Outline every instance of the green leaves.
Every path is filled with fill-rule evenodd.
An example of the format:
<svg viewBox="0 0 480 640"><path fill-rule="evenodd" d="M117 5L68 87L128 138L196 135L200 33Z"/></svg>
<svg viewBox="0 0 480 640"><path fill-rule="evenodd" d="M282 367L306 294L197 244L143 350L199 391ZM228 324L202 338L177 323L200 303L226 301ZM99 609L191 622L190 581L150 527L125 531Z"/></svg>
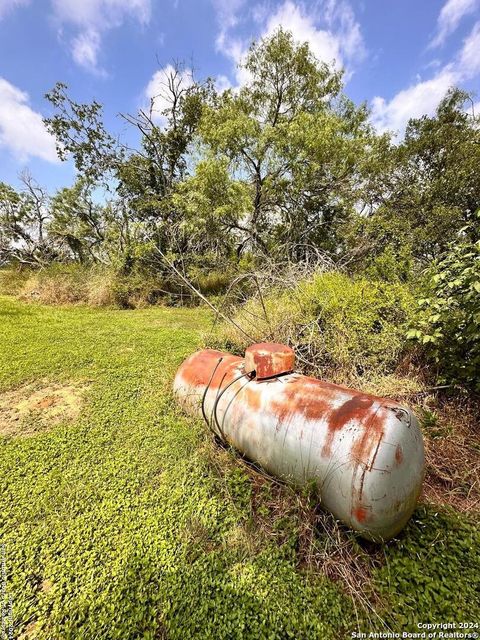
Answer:
<svg viewBox="0 0 480 640"><path fill-rule="evenodd" d="M248 206L243 202L242 224L226 225L239 247L250 246L256 254L273 253L281 258L304 253L308 246L335 251L338 247L337 227L352 213L357 174L373 137L364 107L356 108L341 92L341 75L314 58L307 45L296 43L291 34L280 28L272 36L252 45L245 63L249 78L238 92L226 91L217 101L204 111L200 128L201 143L207 150L207 162L211 155L223 163L231 181L243 186L242 193L248 195ZM209 195L203 190L207 203Z"/></svg>
<svg viewBox="0 0 480 640"><path fill-rule="evenodd" d="M408 331L407 338L416 340L425 346L426 352L437 364L440 380L469 386L476 390L480 390L480 249L478 241L470 241L475 237L480 216L478 212L472 222L463 229L461 241L457 244L451 244L449 252L435 265L431 281L429 298L419 300L420 316L415 326Z"/></svg>
<svg viewBox="0 0 480 640"><path fill-rule="evenodd" d="M106 131L103 124L103 106L95 100L90 103L78 103L68 96L66 84L58 82L52 90L46 94L47 100L55 107L56 112L52 117L43 119L47 129L55 138L57 150L60 160L66 160L70 153L74 160L77 171L90 181L96 182L114 169L121 160L123 153L119 147L115 138Z"/></svg>

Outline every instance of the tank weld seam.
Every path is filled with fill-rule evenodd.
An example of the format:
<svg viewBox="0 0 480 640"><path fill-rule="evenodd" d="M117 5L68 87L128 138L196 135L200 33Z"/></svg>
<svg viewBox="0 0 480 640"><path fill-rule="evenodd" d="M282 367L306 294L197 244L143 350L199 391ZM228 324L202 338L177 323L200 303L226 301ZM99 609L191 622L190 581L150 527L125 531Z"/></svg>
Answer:
<svg viewBox="0 0 480 640"><path fill-rule="evenodd" d="M354 499L358 496L358 501L361 503L363 488L363 484L367 470L370 465L370 461L364 462L352 456L354 467L352 475L350 494L351 505L350 508L350 520L354 515L355 506ZM382 406L379 403L374 412L370 417L364 427L364 433L368 429L375 419ZM359 470L363 466L362 475L360 479L361 486L359 492L356 486ZM374 455L375 457L384 434L381 432Z"/></svg>

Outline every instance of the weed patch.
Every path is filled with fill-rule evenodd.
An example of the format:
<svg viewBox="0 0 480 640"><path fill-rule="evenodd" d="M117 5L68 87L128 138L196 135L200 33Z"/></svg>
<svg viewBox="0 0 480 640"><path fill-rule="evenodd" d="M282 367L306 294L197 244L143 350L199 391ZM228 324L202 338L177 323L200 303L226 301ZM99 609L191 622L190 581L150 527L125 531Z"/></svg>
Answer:
<svg viewBox="0 0 480 640"><path fill-rule="evenodd" d="M6 590L13 602L14 636L37 640L118 639L271 639L340 640L358 629L404 629L417 620L468 620L479 607L479 585L478 531L466 515L421 506L399 538L383 546L367 546L321 511L308 491L302 494L266 476L233 452L216 444L205 425L182 415L175 406L170 391L174 372L182 360L198 347L209 317L203 310L149 308L136 311L26 305L9 298L0 298L0 341L0 392L24 389L34 380L55 380L55 385L79 388L89 379L88 400L77 418L28 437L0 437L0 537L5 550ZM51 389L38 402L54 408Z"/></svg>
<svg viewBox="0 0 480 640"><path fill-rule="evenodd" d="M295 348L299 367L305 372L344 381L373 372L385 374L395 372L406 343L405 333L414 307L414 298L408 287L398 284L382 283L361 278L353 278L339 272L324 272L298 282L294 288L272 289L263 300L253 297L237 310L233 320L258 342L269 341L284 343ZM221 324L217 336L218 343L239 352L243 352L249 340L231 324Z"/></svg>

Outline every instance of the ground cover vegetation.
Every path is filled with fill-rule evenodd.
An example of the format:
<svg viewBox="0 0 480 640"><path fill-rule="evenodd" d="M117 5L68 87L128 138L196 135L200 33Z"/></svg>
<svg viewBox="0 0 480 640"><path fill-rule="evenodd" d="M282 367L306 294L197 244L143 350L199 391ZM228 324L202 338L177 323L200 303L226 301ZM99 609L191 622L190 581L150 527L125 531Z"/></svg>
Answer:
<svg viewBox="0 0 480 640"><path fill-rule="evenodd" d="M282 30L253 45L245 61L244 85L219 92L213 79L200 80L184 65L173 66L148 108L121 117L139 134L137 148L128 147L104 126L99 102L78 103L61 82L46 95L53 109L45 124L56 138L60 157L74 159L77 182L50 195L26 172L18 189L0 182L0 394L0 439L2 474L2 536L17 635L24 638L342 638L354 630L417 630L416 622L469 621L479 617L480 392L480 118L472 112L470 95L452 86L433 115L410 120L403 138L377 133L369 123L368 105L355 105L344 93L341 74L315 59L307 47ZM295 348L299 370L410 404L420 418L426 446L427 470L422 498L413 519L398 539L380 547L364 543L319 509L312 495L284 486L215 441L204 426L177 413L169 393L173 374L183 357L202 344L241 353L249 342L265 340L284 342Z"/></svg>
<svg viewBox="0 0 480 640"><path fill-rule="evenodd" d="M94 309L84 306L57 307L27 304L6 296L0 300L2 350L0 354L0 388L4 402L0 407L1 533L6 565L8 595L12 597L15 637L64 640L81 638L342 638L359 629L414 630L417 621L470 620L478 609L479 534L472 514L421 504L401 538L383 546L365 543L317 509L313 496L272 481L231 451L216 444L203 424L180 415L171 396L171 380L179 361L202 343L202 333L212 322L204 310L155 307L139 310Z"/></svg>

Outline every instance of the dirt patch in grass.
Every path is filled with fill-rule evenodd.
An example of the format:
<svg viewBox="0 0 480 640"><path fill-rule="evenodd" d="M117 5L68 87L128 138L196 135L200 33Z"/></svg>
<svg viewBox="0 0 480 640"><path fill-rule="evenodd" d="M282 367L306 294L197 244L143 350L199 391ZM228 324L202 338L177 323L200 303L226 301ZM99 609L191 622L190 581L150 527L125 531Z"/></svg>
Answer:
<svg viewBox="0 0 480 640"><path fill-rule="evenodd" d="M30 437L63 421L74 421L78 416L82 406L86 384L66 384L38 382L25 385L13 390L5 392L0 394L0 436L9 437Z"/></svg>

